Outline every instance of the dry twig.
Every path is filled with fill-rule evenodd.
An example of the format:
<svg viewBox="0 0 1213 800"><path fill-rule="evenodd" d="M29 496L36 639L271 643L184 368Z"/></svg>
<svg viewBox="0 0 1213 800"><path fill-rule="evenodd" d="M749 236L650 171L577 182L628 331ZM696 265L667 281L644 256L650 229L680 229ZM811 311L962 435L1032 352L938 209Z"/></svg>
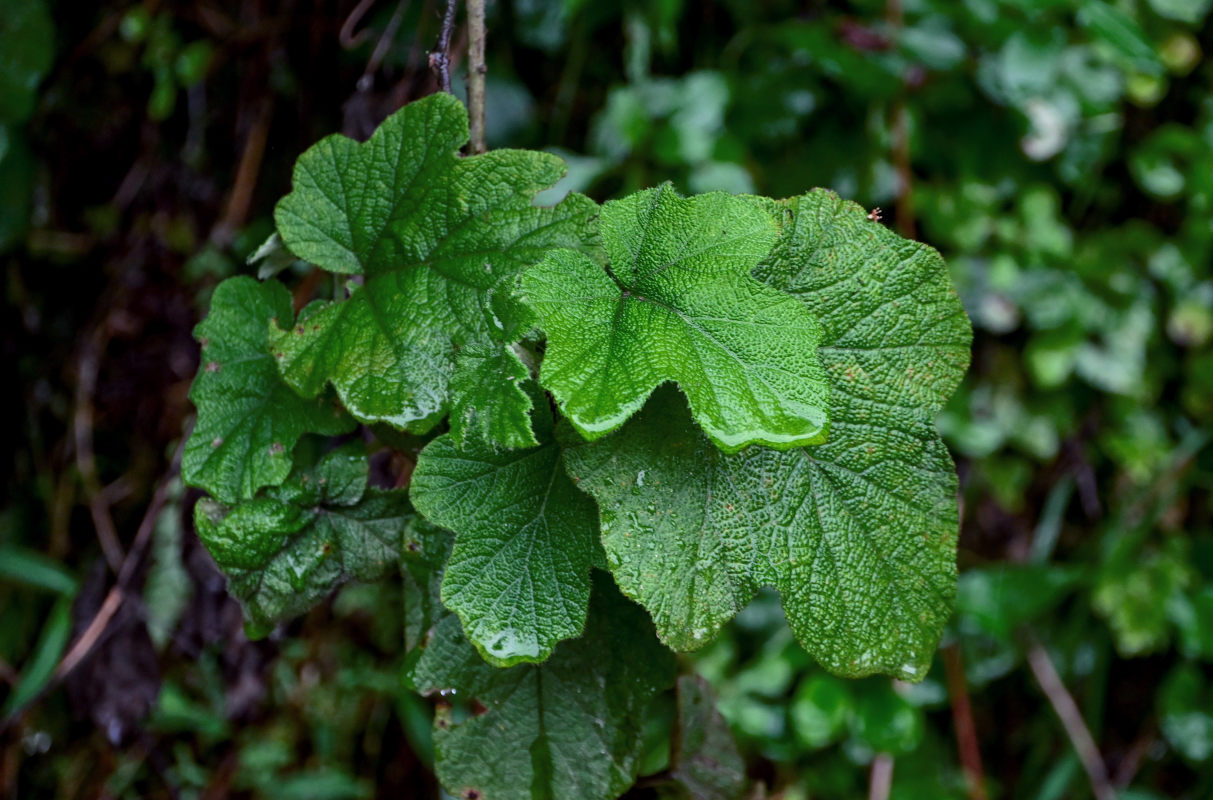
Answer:
<svg viewBox="0 0 1213 800"><path fill-rule="evenodd" d="M450 63L450 46L456 11L456 0L447 0L442 26L436 48L429 56L429 63L438 80L440 91L451 93Z"/></svg>

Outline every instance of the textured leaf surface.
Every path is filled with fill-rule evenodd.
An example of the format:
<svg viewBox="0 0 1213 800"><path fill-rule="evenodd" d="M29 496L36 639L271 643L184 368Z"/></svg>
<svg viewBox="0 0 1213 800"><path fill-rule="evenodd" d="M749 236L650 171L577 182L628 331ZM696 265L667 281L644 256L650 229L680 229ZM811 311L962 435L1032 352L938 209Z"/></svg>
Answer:
<svg viewBox="0 0 1213 800"><path fill-rule="evenodd" d="M561 643L547 662L499 669L486 664L463 636L456 617L444 619L416 665L412 680L422 692L442 692L479 703L484 711L458 720L440 706L435 722L436 771L445 788L456 797L476 796L488 800L605 800L620 795L634 781L641 757L643 720L653 697L673 683L674 663L670 653L661 647L644 612L620 596L609 577L599 571L595 576L591 610L583 638Z"/></svg>
<svg viewBox="0 0 1213 800"><path fill-rule="evenodd" d="M558 641L578 635L584 626L590 591L590 571L597 548L597 513L592 499L577 489L565 473L561 450L552 438L551 423L546 407L537 415L543 445L523 450L495 451L487 445L470 444L460 451L448 434L434 440L421 453L410 483L412 501L428 520L457 533L443 582L443 604L459 615L468 636L485 658L500 666L546 659Z"/></svg>
<svg viewBox="0 0 1213 800"><path fill-rule="evenodd" d="M269 491L268 495L230 508L206 498L195 507L195 523L200 538L229 580L229 590L241 601L253 630L266 631L277 621L303 613L348 579L373 580L395 570L403 533L414 515L405 491L384 491L366 487L368 468L362 442L355 441L324 456L311 470L297 470L283 486Z"/></svg>
<svg viewBox="0 0 1213 800"><path fill-rule="evenodd" d="M458 158L458 149L467 139L467 117L462 105L448 94L439 93L409 105L387 119L366 144L332 135L311 148L297 161L292 192L279 203L274 217L283 240L292 253L335 273L364 275L364 286L352 286L349 298L313 310L290 330L273 330L272 337L285 379L302 394L313 397L330 380L350 413L364 421L383 421L422 433L449 410L448 383L460 364L455 357L458 348L505 340L506 332L492 300L504 283L553 247L585 248L594 238L589 222L597 207L584 196L571 196L555 208L532 207L530 198L562 176L564 163L550 154L502 149L470 158ZM516 405L508 369L461 380L461 415L466 423L469 403L501 394ZM489 392L469 394L465 386L492 378L502 381ZM473 413L495 419L495 411L476 407Z"/></svg>
<svg viewBox="0 0 1213 800"><path fill-rule="evenodd" d="M776 225L771 216L744 199L717 192L684 199L667 185L604 204L601 213L602 237L610 259L609 273L578 252L558 250L521 276L521 297L535 310L549 341L539 377L583 436L591 440L617 428L640 407L656 386L674 380L688 397L696 420L720 447L731 452L753 442L786 448L824 440L827 417L827 386L816 352L822 330L812 314L794 299L755 280L749 273L776 241Z"/></svg>
<svg viewBox="0 0 1213 800"><path fill-rule="evenodd" d="M196 327L195 336L203 345L199 372L189 394L199 413L182 457L185 482L209 491L216 499L229 504L252 498L261 487L281 484L291 472L291 454L297 440L308 431L330 436L350 431L356 424L327 397L301 398L282 381L266 340L271 319L291 319L290 295L282 285L272 282L263 284L244 276L226 280L215 289L208 316Z"/></svg>
<svg viewBox="0 0 1213 800"><path fill-rule="evenodd" d="M716 699L711 687L703 678L693 675L685 675L678 678L678 748L672 758L671 776L680 789L679 795L690 800L735 800L743 795L746 787L746 766L726 721L716 708Z"/></svg>
<svg viewBox="0 0 1213 800"><path fill-rule="evenodd" d="M530 447L538 444L530 423L531 400L521 386L531 374L510 345L499 343L469 345L459 352L450 385L451 405L450 417L451 437L458 446L470 441L508 449Z"/></svg>
<svg viewBox="0 0 1213 800"><path fill-rule="evenodd" d="M802 643L826 667L845 676L884 672L914 680L925 674L955 593L956 479L950 456L935 431L932 417L959 381L968 362L969 326L938 254L924 246L901 239L834 194L820 191L784 203L764 202L772 214L786 215L781 239L756 274L806 304L826 326L820 355L831 384L830 439L823 445L785 452L755 447L733 455L720 453L694 426L676 394L659 392L635 421L614 437L565 451L570 471L599 502L604 547L620 587L651 611L662 639L678 650L699 647L751 598L758 585L771 584L780 589L789 622Z"/></svg>

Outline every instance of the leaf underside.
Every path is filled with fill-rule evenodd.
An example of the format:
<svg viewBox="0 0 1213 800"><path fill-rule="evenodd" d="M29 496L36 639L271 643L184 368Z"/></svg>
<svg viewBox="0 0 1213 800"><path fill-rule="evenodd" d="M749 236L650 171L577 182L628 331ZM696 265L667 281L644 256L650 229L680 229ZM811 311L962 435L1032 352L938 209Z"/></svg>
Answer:
<svg viewBox="0 0 1213 800"><path fill-rule="evenodd" d="M755 446L734 454L723 453L696 429L678 395L670 391L657 393L637 419L614 436L565 451L571 475L598 500L606 558L621 588L651 612L662 640L676 649L694 649L706 643L766 583L780 589L789 622L800 641L828 670L854 676L882 672L913 680L925 675L955 592L956 480L950 456L934 429L934 414L957 385L967 365L970 328L938 254L872 223L861 208L823 190L784 202L752 200L782 222L781 238L754 274L800 300L825 326L819 355L830 382L830 436L826 444L784 451Z"/></svg>
<svg viewBox="0 0 1213 800"><path fill-rule="evenodd" d="M463 636L457 618L450 616L437 624L432 641L422 652L411 677L419 692L449 695L478 705L478 712L459 720L448 707L440 706L435 721L436 772L443 786L454 795L513 800L616 797L635 781L643 749L643 724L652 698L673 683L675 661L654 637L651 623L643 611L622 597L607 575L596 572L586 631L581 638L560 643L544 664L526 664L500 669L486 664Z"/></svg>
<svg viewBox="0 0 1213 800"><path fill-rule="evenodd" d="M791 447L824 440L827 420L827 385L816 354L822 328L812 314L793 298L754 279L749 273L775 242L778 228L770 215L743 198L714 193L683 199L668 185L606 203L601 210L602 238L611 262L608 272L580 252L558 250L522 274L520 296L535 312L549 340L539 379L557 398L565 415L586 439L595 439L621 426L661 383L676 382L688 399L696 420L719 447L730 452L752 443Z"/></svg>

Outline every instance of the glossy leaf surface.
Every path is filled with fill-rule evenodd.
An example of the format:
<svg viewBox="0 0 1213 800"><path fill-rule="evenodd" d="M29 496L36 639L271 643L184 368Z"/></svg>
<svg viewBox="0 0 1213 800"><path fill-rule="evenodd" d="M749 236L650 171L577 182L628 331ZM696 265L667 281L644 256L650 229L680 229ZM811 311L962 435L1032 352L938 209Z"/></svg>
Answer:
<svg viewBox="0 0 1213 800"><path fill-rule="evenodd" d="M476 370L479 363L455 358L460 348L505 340L506 328L494 306L503 283L556 247L588 248L594 237L588 223L597 206L579 194L550 209L532 206L530 198L563 175L563 161L546 153L503 149L463 159L457 151L467 138L467 116L461 103L443 92L411 104L389 117L365 144L337 135L324 139L301 156L295 167L293 191L279 202L275 216L280 236L291 252L334 273L363 276L361 285L351 282L347 299L307 310L292 328L271 333L285 379L299 392L310 398L331 381L349 412L362 421L382 421L417 432L427 431L448 411L451 376L460 368ZM480 415L495 419L496 394L515 404L509 369L459 379L461 424ZM503 446L514 446L520 433L506 424ZM467 391L469 384L483 386L486 380L497 381L488 393ZM471 400L486 402L489 407L468 409ZM482 433L495 434L496 426L486 424Z"/></svg>
<svg viewBox="0 0 1213 800"><path fill-rule="evenodd" d="M543 661L558 641L578 635L584 626L590 591L590 567L598 560L597 515L593 500L578 489L564 472L561 449L552 438L551 416L545 408L535 411L543 444L526 450L495 451L484 444L458 448L449 434L432 441L421 454L411 482L411 496L417 508L428 520L457 533L442 587L443 603L460 617L468 636L486 659L503 666L524 661Z"/></svg>
<svg viewBox="0 0 1213 800"><path fill-rule="evenodd" d="M688 398L696 420L718 446L731 452L754 442L786 448L824 440L827 417L827 386L816 352L822 330L814 316L792 298L755 280L749 272L768 253L778 233L774 219L744 199L717 192L683 199L668 185L604 204L601 214L602 238L611 262L607 272L580 252L556 251L521 276L521 296L536 312L549 341L540 375L541 384L555 395L563 411L585 438L594 439L623 425L660 383L675 381Z"/></svg>
<svg viewBox="0 0 1213 800"><path fill-rule="evenodd" d="M820 355L831 384L830 440L823 445L784 452L760 447L724 455L696 429L676 393L658 393L638 418L616 436L566 451L571 473L599 502L607 561L624 591L651 611L662 639L677 649L697 649L750 600L759 585L772 584L781 591L788 620L801 642L826 667L844 676L886 672L911 680L924 676L955 594L956 480L950 456L934 429L933 415L958 382L967 364L970 329L939 257L932 249L904 240L869 219L861 208L820 190L785 203L762 202L773 215L785 215L780 242L755 273L808 306L826 327Z"/></svg>

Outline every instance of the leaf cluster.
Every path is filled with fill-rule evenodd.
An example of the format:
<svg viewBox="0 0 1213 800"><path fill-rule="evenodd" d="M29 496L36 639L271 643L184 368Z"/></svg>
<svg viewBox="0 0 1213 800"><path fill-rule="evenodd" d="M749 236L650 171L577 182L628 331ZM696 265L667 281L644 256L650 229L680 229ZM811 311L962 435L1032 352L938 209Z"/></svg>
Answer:
<svg viewBox="0 0 1213 800"><path fill-rule="evenodd" d="M209 316L196 328L204 358L191 394L199 413L182 462L186 480L212 494L195 507L197 530L244 607L251 634L305 611L346 580L372 580L399 569L405 582L410 679L420 692L475 699L477 714L438 714L436 771L450 791L491 787L502 796L615 796L638 774L644 719L655 697L674 683L673 651L698 650L764 586L776 587L795 636L822 665L840 676L887 674L919 681L928 668L955 593L956 479L933 419L968 366L969 325L937 252L894 235L857 206L821 189L784 201L719 193L682 197L668 184L601 205L575 193L550 208L532 202L564 169L554 155L509 149L461 158L467 120L460 102L441 93L402 108L363 143L332 135L304 153L275 215L281 248L333 275L334 295L294 310L290 294L277 280L228 279L215 290ZM690 752L674 774L706 781ZM688 704L703 704L703 690L686 684Z"/></svg>

